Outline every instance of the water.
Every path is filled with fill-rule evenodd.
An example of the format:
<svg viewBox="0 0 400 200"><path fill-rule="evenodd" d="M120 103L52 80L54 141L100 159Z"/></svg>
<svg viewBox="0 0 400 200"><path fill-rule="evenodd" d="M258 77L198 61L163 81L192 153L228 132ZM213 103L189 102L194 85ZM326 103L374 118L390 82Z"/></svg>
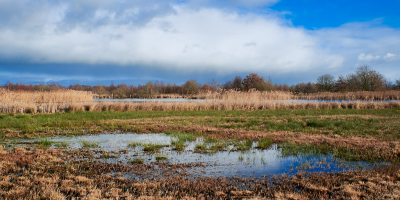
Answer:
<svg viewBox="0 0 400 200"><path fill-rule="evenodd" d="M257 143L253 143L252 149L245 151L229 151L232 145L227 147L224 151L218 151L214 153L197 153L195 150L195 145L203 143L202 138L198 138L194 141L187 142L187 147L181 152L175 151L169 146L174 138L165 134L103 134L99 135L92 135L72 137L57 137L49 138L54 142L68 142L71 150L82 148L82 141L96 142L98 147L90 149L97 151L97 159L107 163L127 163L131 160L139 158L144 160L145 164L157 163L156 159L156 155L164 155L168 157L167 162L173 164L183 164L198 163L202 165L189 169L191 177L207 176L218 177L235 177L239 176L250 177L261 177L267 175L294 175L300 172L339 172L348 171L352 169L367 169L372 167L376 164L364 162L346 162L328 155L318 155L305 157L289 156L284 158L281 154L281 150L274 144L268 149L263 150L254 148ZM167 145L155 153L144 152L142 147L129 147L129 143L140 143L144 144L149 143ZM101 151L107 152L111 155L117 155L117 158L101 158ZM28 140L18 142L34 142Z"/></svg>

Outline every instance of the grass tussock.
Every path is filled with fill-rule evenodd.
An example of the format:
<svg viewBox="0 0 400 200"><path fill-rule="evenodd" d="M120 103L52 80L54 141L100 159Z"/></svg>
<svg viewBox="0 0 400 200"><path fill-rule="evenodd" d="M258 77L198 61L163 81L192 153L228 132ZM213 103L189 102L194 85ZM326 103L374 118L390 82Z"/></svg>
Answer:
<svg viewBox="0 0 400 200"><path fill-rule="evenodd" d="M83 140L85 141L81 141L81 143L82 147L93 148L99 147L99 142L95 141L89 141Z"/></svg>

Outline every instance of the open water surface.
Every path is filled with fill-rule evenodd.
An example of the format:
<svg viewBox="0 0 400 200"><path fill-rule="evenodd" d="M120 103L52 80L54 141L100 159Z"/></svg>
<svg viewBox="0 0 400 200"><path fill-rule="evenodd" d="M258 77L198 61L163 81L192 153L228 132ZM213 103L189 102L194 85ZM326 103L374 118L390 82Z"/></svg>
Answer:
<svg viewBox="0 0 400 200"><path fill-rule="evenodd" d="M202 176L223 177L235 177L239 176L250 177L261 177L265 175L294 175L300 172L339 172L348 171L354 169L369 169L380 164L364 162L349 162L338 159L328 155L319 155L303 157L295 156L282 157L281 150L275 143L269 149L259 149L255 148L256 142L253 143L253 147L249 150L245 151L234 151L232 146L228 146L224 151L218 151L214 153L199 153L195 151L195 146L204 142L202 138L198 138L194 141L187 141L187 147L182 151L174 151L171 146L164 147L155 153L151 153L143 151L143 147L129 147L129 143L156 144L171 145L171 141L174 137L164 134L101 134L99 135L93 135L70 137L53 137L48 139L54 142L69 142L69 149L74 150L82 148L82 141L96 142L99 146L91 149L97 152L106 152L117 157L113 158L102 158L99 154L96 159L109 163L127 163L131 160L136 159L143 159L145 164L157 163L156 159L156 155L164 155L169 158L165 161L172 164L182 164L199 163L202 167L196 167L191 170L191 176L196 177ZM18 141L21 142L35 142L31 140ZM117 152L126 152L122 154Z"/></svg>

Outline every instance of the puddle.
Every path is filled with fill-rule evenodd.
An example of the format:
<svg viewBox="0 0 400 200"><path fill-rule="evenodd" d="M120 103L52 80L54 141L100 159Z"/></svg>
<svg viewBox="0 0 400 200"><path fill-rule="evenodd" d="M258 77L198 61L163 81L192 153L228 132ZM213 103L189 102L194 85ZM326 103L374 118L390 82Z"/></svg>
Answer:
<svg viewBox="0 0 400 200"><path fill-rule="evenodd" d="M202 138L198 138L193 141L186 141L186 147L181 151L174 151L171 143L177 138L164 134L102 134L100 135L94 135L71 137L58 137L48 138L54 143L61 142L68 143L68 149L73 150L82 150L83 143L95 143L97 147L89 148L95 152L95 160L100 160L106 163L128 163L133 160L139 160L147 164L157 164L157 156L162 155L168 158L162 163L175 164L188 164L199 163L188 170L190 177L208 176L217 177L236 177L238 176L258 178L266 175L271 176L275 175L279 176L284 174L288 176L294 175L300 172L339 172L348 171L352 169L366 169L374 167L377 164L365 162L346 162L328 155L324 155L301 157L293 156L283 157L280 150L275 143L270 148L263 150L255 148L257 142L253 142L252 146L249 150L243 151L230 151L229 149L236 149L231 145L227 145L224 151L218 151L214 153L199 153L195 149L196 145L205 143ZM150 143L164 146L156 152L145 152L143 145ZM19 140L18 142L26 143L35 141L29 140ZM129 144L139 144L143 146L130 147ZM106 158L102 157L105 151L110 156ZM130 174L135 178L139 175ZM154 171L153 175L159 172Z"/></svg>

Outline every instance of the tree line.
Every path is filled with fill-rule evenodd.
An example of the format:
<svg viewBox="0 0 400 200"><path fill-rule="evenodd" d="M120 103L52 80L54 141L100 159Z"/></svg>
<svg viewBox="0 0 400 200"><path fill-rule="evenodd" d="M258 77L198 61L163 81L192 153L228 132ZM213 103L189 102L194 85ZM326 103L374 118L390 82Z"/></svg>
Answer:
<svg viewBox="0 0 400 200"><path fill-rule="evenodd" d="M157 82L147 82L146 84L132 85L122 84L116 85L112 84L108 86L100 85L93 86L76 84L77 85L64 86L57 83L29 85L21 84L15 84L8 82L2 87L9 90L16 91L20 90L27 91L52 91L62 89L70 89L82 91L91 91L96 95L117 98L153 98L161 94L176 94L180 95L197 94L200 92L227 90L231 89L243 91L253 90L264 91L289 91L295 93L337 92L371 91L400 90L400 79L393 83L385 78L384 76L367 66L361 66L353 73L343 76L339 76L336 80L332 75L328 74L322 75L317 78L316 82L300 83L289 86L286 84L273 84L270 78L267 80L255 73L251 73L243 78L237 76L232 80L230 80L223 84L213 80L211 82L202 84L193 79L187 81L181 85L156 81Z"/></svg>

